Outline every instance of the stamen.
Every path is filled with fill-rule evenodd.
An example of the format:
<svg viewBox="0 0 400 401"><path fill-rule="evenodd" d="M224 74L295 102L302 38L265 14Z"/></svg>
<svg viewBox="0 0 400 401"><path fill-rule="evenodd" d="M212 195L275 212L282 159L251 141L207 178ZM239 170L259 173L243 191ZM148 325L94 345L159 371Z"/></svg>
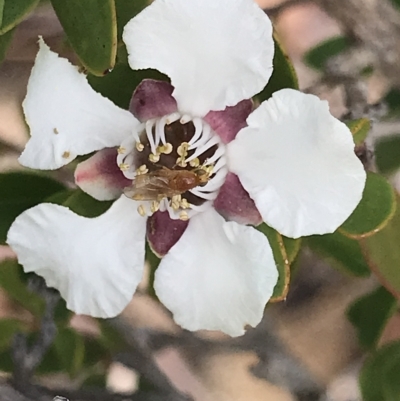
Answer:
<svg viewBox="0 0 400 401"><path fill-rule="evenodd" d="M172 197L171 200L170 204L171 206L174 210L178 210L180 207L181 199L181 195L176 195Z"/></svg>
<svg viewBox="0 0 400 401"><path fill-rule="evenodd" d="M180 220L184 221L188 221L189 220L189 216L187 212L183 211L182 211L179 216Z"/></svg>
<svg viewBox="0 0 400 401"><path fill-rule="evenodd" d="M156 201L153 201L151 204L151 212L154 213L158 211L160 207L160 203Z"/></svg>
<svg viewBox="0 0 400 401"><path fill-rule="evenodd" d="M146 215L146 210L144 206L145 205L140 205L137 209L138 213L143 217L147 216Z"/></svg>
<svg viewBox="0 0 400 401"><path fill-rule="evenodd" d="M165 145L157 147L157 152L163 154L168 154L172 153L173 149L173 147L171 143L165 143Z"/></svg>
<svg viewBox="0 0 400 401"><path fill-rule="evenodd" d="M178 147L177 152L177 153L179 156L186 157L188 152L189 144L186 142L184 142Z"/></svg>
<svg viewBox="0 0 400 401"><path fill-rule="evenodd" d="M136 142L136 147L137 151L142 152L144 149L144 145L141 143L140 142Z"/></svg>
<svg viewBox="0 0 400 401"><path fill-rule="evenodd" d="M126 163L123 163L119 164L119 166L120 170L124 172L125 171L129 170L130 166L130 165Z"/></svg>
<svg viewBox="0 0 400 401"><path fill-rule="evenodd" d="M203 129L203 127L202 120L199 118L194 118L193 120L193 124L195 128L195 132L192 138L190 139L189 144L190 145L194 144L200 137L202 133Z"/></svg>
<svg viewBox="0 0 400 401"><path fill-rule="evenodd" d="M183 115L180 120L181 125L182 124L185 124L191 121L193 119L188 115Z"/></svg>
<svg viewBox="0 0 400 401"><path fill-rule="evenodd" d="M174 112L176 113L173 113L167 116L166 123L168 125L169 125L176 121L180 118L180 114L178 112Z"/></svg>
<svg viewBox="0 0 400 401"><path fill-rule="evenodd" d="M119 155L123 155L126 151L126 148L125 148L121 146L120 146L117 151L117 152Z"/></svg>
<svg viewBox="0 0 400 401"><path fill-rule="evenodd" d="M189 148L190 150L193 149L197 148L204 145L213 135L212 135L210 126L207 124L203 124L202 133L200 137L197 142L192 143Z"/></svg>
<svg viewBox="0 0 400 401"><path fill-rule="evenodd" d="M191 206L189 202L188 203L187 199L183 198L182 199L180 203L180 207L183 209L190 209L190 205Z"/></svg>
<svg viewBox="0 0 400 401"><path fill-rule="evenodd" d="M152 120L148 120L146 123L146 133L150 146L152 153L156 154L156 145L154 139L153 133L152 131L155 121L153 118Z"/></svg>
<svg viewBox="0 0 400 401"><path fill-rule="evenodd" d="M160 155L158 154L153 154L151 153L148 158L150 162L155 163L157 163L160 159Z"/></svg>
<svg viewBox="0 0 400 401"><path fill-rule="evenodd" d="M146 165L144 164L140 166L136 171L137 175L140 175L148 173L149 170L148 169Z"/></svg>
<svg viewBox="0 0 400 401"><path fill-rule="evenodd" d="M164 145L166 144L165 133L165 126L167 119L168 118L164 116L159 120L157 120L156 125L156 142L159 143L161 139L161 141Z"/></svg>
<svg viewBox="0 0 400 401"><path fill-rule="evenodd" d="M192 155L185 160L188 162L199 156L215 145L220 144L220 140L219 138L215 136L216 137L212 137L205 145L198 147Z"/></svg>
<svg viewBox="0 0 400 401"><path fill-rule="evenodd" d="M198 158L194 158L196 159L191 160L189 164L190 164L191 167L198 167L200 164L200 160Z"/></svg>

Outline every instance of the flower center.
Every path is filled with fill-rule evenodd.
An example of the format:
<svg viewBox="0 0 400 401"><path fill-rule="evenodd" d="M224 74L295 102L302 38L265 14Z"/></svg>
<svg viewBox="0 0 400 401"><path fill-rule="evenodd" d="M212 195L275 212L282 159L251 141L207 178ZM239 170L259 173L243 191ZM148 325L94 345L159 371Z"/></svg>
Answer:
<svg viewBox="0 0 400 401"><path fill-rule="evenodd" d="M137 212L144 216L150 216L158 210L167 211L172 219L187 220L194 215L209 208L217 196L227 174L225 148L218 135L214 133L209 125L199 118L194 118L176 113L159 118L148 120L143 126L143 130L139 136L139 140L132 136L123 142L118 150L117 162L125 177L132 180L132 185L124 189L125 195L137 201L141 202Z"/></svg>

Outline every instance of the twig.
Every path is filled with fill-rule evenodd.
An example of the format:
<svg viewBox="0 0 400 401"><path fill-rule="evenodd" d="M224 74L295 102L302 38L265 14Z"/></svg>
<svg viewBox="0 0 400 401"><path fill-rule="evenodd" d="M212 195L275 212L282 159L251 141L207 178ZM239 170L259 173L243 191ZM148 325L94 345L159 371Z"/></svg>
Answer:
<svg viewBox="0 0 400 401"><path fill-rule="evenodd" d="M141 331L134 328L125 322L120 318L116 318L108 320L124 337L127 343L131 348L132 352L128 353L121 353L117 355L115 359L122 364L139 372L139 373L143 378L154 386L157 391L175 401L189 401L192 399L186 395L179 392L161 370L159 369L152 356L152 351L149 347L145 337L141 335Z"/></svg>
<svg viewBox="0 0 400 401"><path fill-rule="evenodd" d="M35 370L42 360L49 347L50 347L57 333L57 328L54 319L54 310L60 298L59 293L52 289L48 289L45 285L44 280L38 277L34 277L30 281L28 285L32 290L42 296L45 302L45 309L41 324L40 329L35 342L29 350L27 343L27 337L21 333L15 335L12 347L12 356L14 364L14 369L12 377L12 383L15 388L23 394L30 396L34 395L39 399L42 395L30 382Z"/></svg>

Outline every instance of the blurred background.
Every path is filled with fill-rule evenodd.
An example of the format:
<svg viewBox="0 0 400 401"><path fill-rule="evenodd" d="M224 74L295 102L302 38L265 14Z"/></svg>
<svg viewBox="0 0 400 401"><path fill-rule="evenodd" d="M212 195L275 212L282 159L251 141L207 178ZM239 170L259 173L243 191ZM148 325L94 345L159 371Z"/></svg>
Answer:
<svg viewBox="0 0 400 401"><path fill-rule="evenodd" d="M353 277L337 261L323 257L305 245L296 259L290 290L286 300L267 307L264 320L258 328L249 331L243 339L231 340L218 333L200 333L195 336L182 330L174 324L168 312L147 295L145 282L123 314L113 325L126 335L129 341L144 345L149 355L154 356L156 364L178 390L188 394L195 400L224 401L248 401L255 400L294 401L299 400L362 401L357 379L366 354L360 346L355 327L348 320L346 311L356 299L378 287L375 277ZM18 26L0 69L0 171L4 172L19 169L17 158L28 137L28 131L21 110L29 75L37 50L37 37L41 34L54 51L73 60L74 56L68 46L61 26L51 6L43 1L34 12ZM305 59L310 50L329 39L345 35L347 27L339 19L339 13L331 13L317 1L290 1L258 0L259 5L271 16L280 42L292 61L298 76L300 88L329 101L332 114L339 118L358 110L348 108L345 85L325 79L331 71L313 68ZM131 391L139 385L136 363L142 364L133 353L133 361L126 361L123 356L107 363L106 371L99 373L94 369L89 376L101 376L108 388L122 393ZM375 71L365 76L363 89L367 105L377 105L376 113L380 114L379 105L391 87L391 80L383 72ZM0 288L0 319L16 318L26 322L32 322L31 315ZM89 377L72 377L62 372L54 372L50 370L39 376L47 386L61 388L76 388ZM367 151L374 148L376 141L400 131L399 123L392 121L375 122L367 141ZM97 336L101 328L98 321L80 316L73 316L69 326L88 338ZM400 313L394 313L379 340L381 344L400 338ZM0 260L13 259L13 253L5 246L0 246ZM400 175L392 171L389 179L400 192ZM104 398L93 395L93 400ZM400 77L400 63L397 71Z"/></svg>

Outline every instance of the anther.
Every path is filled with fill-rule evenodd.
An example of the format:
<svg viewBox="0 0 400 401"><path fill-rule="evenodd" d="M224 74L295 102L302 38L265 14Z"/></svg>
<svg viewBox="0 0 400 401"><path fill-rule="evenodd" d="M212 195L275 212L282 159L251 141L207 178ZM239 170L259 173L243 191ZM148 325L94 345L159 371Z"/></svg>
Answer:
<svg viewBox="0 0 400 401"><path fill-rule="evenodd" d="M186 142L182 142L180 146L178 147L177 152L177 153L179 156L186 157L188 152L189 144Z"/></svg>
<svg viewBox="0 0 400 401"><path fill-rule="evenodd" d="M176 164L177 166L182 167L186 167L187 165L186 160L185 162L185 157L179 157L178 159L177 157Z"/></svg>
<svg viewBox="0 0 400 401"><path fill-rule="evenodd" d="M119 167L121 171L125 171L129 170L130 166L130 165L126 163L122 163L118 165L120 166Z"/></svg>
<svg viewBox="0 0 400 401"><path fill-rule="evenodd" d="M69 151L65 151L62 155L62 158L67 159L70 157L70 152Z"/></svg>
<svg viewBox="0 0 400 401"><path fill-rule="evenodd" d="M136 148L139 152L143 151L144 147L144 145L142 143L138 142L136 142Z"/></svg>
<svg viewBox="0 0 400 401"><path fill-rule="evenodd" d="M182 124L185 124L191 121L192 120L190 116L188 115L183 115L180 120L181 125Z"/></svg>
<svg viewBox="0 0 400 401"><path fill-rule="evenodd" d="M148 158L150 162L155 163L156 163L160 160L160 156L159 154L155 154L151 153Z"/></svg>
<svg viewBox="0 0 400 401"><path fill-rule="evenodd" d="M191 167L198 167L200 164L200 160L197 158L194 159L189 162L189 163Z"/></svg>
<svg viewBox="0 0 400 401"><path fill-rule="evenodd" d="M173 148L172 144L170 143L165 143L167 144L157 147L157 151L160 153L165 154L170 154L172 152Z"/></svg>
<svg viewBox="0 0 400 401"><path fill-rule="evenodd" d="M151 208L150 208L152 213L154 213L158 211L160 206L160 203L156 201L153 201L151 204Z"/></svg>
<svg viewBox="0 0 400 401"><path fill-rule="evenodd" d="M187 212L183 211L182 211L179 216L180 220L184 221L188 221L189 220L189 216Z"/></svg>
<svg viewBox="0 0 400 401"><path fill-rule="evenodd" d="M144 164L140 166L136 171L137 174L139 175L148 173L149 170L148 169L146 165Z"/></svg>
<svg viewBox="0 0 400 401"><path fill-rule="evenodd" d="M166 119L166 124L169 125L178 120L180 116L180 114L176 112L177 113L173 113L169 115Z"/></svg>
<svg viewBox="0 0 400 401"><path fill-rule="evenodd" d="M143 217L146 216L146 210L144 206L142 205L140 205L137 209L138 213Z"/></svg>
<svg viewBox="0 0 400 401"><path fill-rule="evenodd" d="M187 199L183 198L182 199L180 203L180 207L183 209L189 209L191 206L189 202L188 203Z"/></svg>

